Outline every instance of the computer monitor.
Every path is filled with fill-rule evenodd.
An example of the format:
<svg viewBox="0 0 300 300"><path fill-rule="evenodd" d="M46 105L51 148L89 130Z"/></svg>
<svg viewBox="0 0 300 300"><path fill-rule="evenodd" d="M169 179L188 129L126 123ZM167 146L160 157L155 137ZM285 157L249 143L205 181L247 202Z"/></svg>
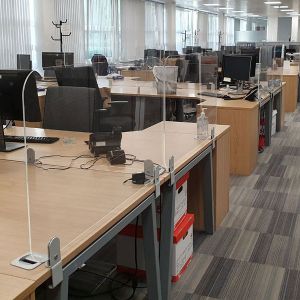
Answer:
<svg viewBox="0 0 300 300"><path fill-rule="evenodd" d="M159 50L155 49L145 49L144 52L144 59L146 59L150 57L160 57L160 55Z"/></svg>
<svg viewBox="0 0 300 300"><path fill-rule="evenodd" d="M42 52L42 67L45 68L53 67L70 66L74 65L74 53L70 53L64 52L65 53L59 52Z"/></svg>
<svg viewBox="0 0 300 300"><path fill-rule="evenodd" d="M251 64L252 59L251 56L237 55L224 55L223 58L223 78L229 78L234 81L249 81L250 78Z"/></svg>
<svg viewBox="0 0 300 300"><path fill-rule="evenodd" d="M241 54L247 56L251 56L252 58L251 64L251 68L250 77L255 77L256 65L258 62L259 64L260 56L260 48L241 48Z"/></svg>
<svg viewBox="0 0 300 300"><path fill-rule="evenodd" d="M180 57L178 53L178 51L174 50L166 50L164 53L164 57L166 58L175 57L175 58Z"/></svg>
<svg viewBox="0 0 300 300"><path fill-rule="evenodd" d="M274 58L282 58L282 54L284 57L285 53L285 48L286 50L285 46L275 46L274 49ZM282 52L283 49L283 54Z"/></svg>
<svg viewBox="0 0 300 300"><path fill-rule="evenodd" d="M81 67L71 67L59 68L55 69L56 79L57 77L57 82L59 86L70 86L81 87L94 88L98 88L98 86L94 71L92 66L83 66Z"/></svg>
<svg viewBox="0 0 300 300"><path fill-rule="evenodd" d="M32 63L30 57L30 55L26 54L17 54L17 69L22 70L31 70L32 68Z"/></svg>
<svg viewBox="0 0 300 300"><path fill-rule="evenodd" d="M193 53L202 53L202 48L199 46L194 46L193 49Z"/></svg>
<svg viewBox="0 0 300 300"><path fill-rule="evenodd" d="M26 121L37 122L41 121L41 117L36 82L34 75L32 74L28 77L30 71L28 70L0 70L0 141L0 152L9 152L23 147L23 144L6 142L3 128L1 120L23 120L23 113L22 96L23 86L27 77L28 79L24 91L24 97L25 119Z"/></svg>
<svg viewBox="0 0 300 300"><path fill-rule="evenodd" d="M57 67L68 66L73 66L74 64L74 53L60 52L42 52L42 65L44 72L45 70L44 77L55 77L55 73L54 69Z"/></svg>

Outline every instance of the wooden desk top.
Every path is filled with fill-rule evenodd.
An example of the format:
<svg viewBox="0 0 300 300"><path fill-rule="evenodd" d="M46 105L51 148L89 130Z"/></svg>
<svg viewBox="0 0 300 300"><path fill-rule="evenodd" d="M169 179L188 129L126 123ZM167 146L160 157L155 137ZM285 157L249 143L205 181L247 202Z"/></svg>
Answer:
<svg viewBox="0 0 300 300"><path fill-rule="evenodd" d="M31 289L30 286L34 283L31 281L26 279L14 277L12 276L0 274L0 299L6 300L13 299L18 300L18 299L22 300L26 297L31 293Z"/></svg>
<svg viewBox="0 0 300 300"><path fill-rule="evenodd" d="M116 167L104 164L89 170L82 170L75 166L68 170L42 170L30 164L29 169L29 178L33 251L46 253L47 244L51 237L56 236L61 239L62 256L64 265L71 260L154 191L153 185L139 186L123 182L130 177L128 173L131 168L141 168L137 165ZM0 244L5 246L0 249L0 273L32 280L30 287L32 291L50 276L50 270L43 265L31 271L23 270L10 265L10 261L27 252L29 248L27 226L27 210L25 194L25 167L22 161L24 151L20 150L8 154L0 153L0 185L1 197L0 220ZM210 145L211 141L199 141L194 138L196 131L196 124L178 123L167 122L165 135L161 133L161 124L140 132L134 132L124 133L122 145L126 152L134 154L140 159L150 158L157 163L164 163L164 144L167 158L174 154L176 171L180 169ZM37 156L42 155L64 154L72 155L89 154L85 141L89 135L85 133L63 132L28 128L28 135L47 135L65 137L57 143L48 145L30 144L37 151ZM224 132L229 130L229 126L217 125L217 134L221 136ZM9 129L7 134L22 134L22 128ZM162 183L169 178L169 174L164 174L161 178Z"/></svg>
<svg viewBox="0 0 300 300"><path fill-rule="evenodd" d="M279 67L275 70L269 70L267 71L267 75L272 76L272 75L279 76L298 76L299 74L299 66L290 66L290 69L283 69L283 67Z"/></svg>
<svg viewBox="0 0 300 300"><path fill-rule="evenodd" d="M219 109L243 109L250 110L255 109L259 106L259 102L257 101L237 100L223 100L225 99L211 97L201 96L201 100L206 100L200 104L198 104L198 106L211 107L216 107Z"/></svg>
<svg viewBox="0 0 300 300"><path fill-rule="evenodd" d="M46 171L29 165L30 202L32 243L33 251L46 254L48 241L55 235L61 239L61 251L64 265L71 260L141 202L154 191L152 185L142 186L122 183L129 178L128 174L101 172L93 170L83 170L75 168L63 171L58 170ZM27 211L25 191L24 163L0 160L0 183L1 197L0 220L0 242L2 246L0 252L0 267L1 273L35 281L34 288L50 276L50 270L43 265L31 271L27 271L10 265L12 260L29 251Z"/></svg>
<svg viewBox="0 0 300 300"><path fill-rule="evenodd" d="M195 139L197 127L195 123L171 122L161 122L142 131L127 132L123 133L121 148L128 154L134 154L138 160L152 159L156 163L166 166L170 157L174 154L175 160L175 165L178 170L185 164L188 159L194 157L210 145L211 140L199 141ZM28 145L36 151L36 158L49 155L68 155L76 157L82 155L91 155L87 146L84 141L87 141L89 137L88 133L27 128L27 134L34 136L56 136L61 139L53 144L30 144ZM92 169L107 171L115 171L124 173L129 175L135 172L143 170L143 164L136 162L132 165L127 165L111 166L106 159L101 159ZM23 149L9 153L0 153L0 159L10 160L23 161L25 156ZM48 159L43 159L43 162L47 162L53 164L65 165L69 163L71 159L56 157L52 157ZM23 129L17 127L6 130L6 134L19 135L23 135ZM216 138L222 135L224 131L228 130L229 126L221 125L216 125ZM91 158L81 158L72 165L78 167L85 162L91 160ZM165 133L164 130L164 123L165 125Z"/></svg>
<svg viewBox="0 0 300 300"><path fill-rule="evenodd" d="M111 95L115 95L138 96L147 97L151 97L160 99L163 98L163 94L161 94L157 93L157 91L156 87L153 87L153 82L151 82L151 86L113 86L111 88ZM200 101L200 97L197 90L189 89L177 89L175 94L168 94L165 96L169 99L187 99Z"/></svg>

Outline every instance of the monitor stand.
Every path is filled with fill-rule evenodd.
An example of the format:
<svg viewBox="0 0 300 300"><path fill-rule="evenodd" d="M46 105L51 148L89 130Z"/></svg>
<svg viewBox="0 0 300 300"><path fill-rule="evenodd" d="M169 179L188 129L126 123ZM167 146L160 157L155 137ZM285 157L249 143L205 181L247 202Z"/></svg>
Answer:
<svg viewBox="0 0 300 300"><path fill-rule="evenodd" d="M0 118L0 152L11 152L13 151L24 147L24 144L18 143L7 142L5 141L5 137L2 123L1 116Z"/></svg>

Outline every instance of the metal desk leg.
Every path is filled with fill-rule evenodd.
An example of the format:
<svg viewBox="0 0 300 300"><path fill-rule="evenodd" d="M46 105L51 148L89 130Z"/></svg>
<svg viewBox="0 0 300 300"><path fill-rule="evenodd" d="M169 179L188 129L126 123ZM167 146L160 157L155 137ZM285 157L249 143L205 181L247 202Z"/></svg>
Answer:
<svg viewBox="0 0 300 300"><path fill-rule="evenodd" d="M140 106L141 104L140 97L135 97L135 124L135 128L133 128L137 131L140 130Z"/></svg>
<svg viewBox="0 0 300 300"><path fill-rule="evenodd" d="M273 94L273 99L274 107L275 107L277 111L276 120L276 132L279 132L281 129L281 118L282 118L281 114L282 96L282 92L275 94L274 96ZM273 112L272 114L272 119L273 117Z"/></svg>
<svg viewBox="0 0 300 300"><path fill-rule="evenodd" d="M204 219L206 233L213 234L214 230L214 206L213 185L213 176L212 155L212 151L210 148L210 151L208 155L203 159L203 165L204 171L203 169L204 181L204 215L205 221Z"/></svg>
<svg viewBox="0 0 300 300"><path fill-rule="evenodd" d="M144 238L144 250L145 264L147 277L148 299L153 300L161 300L161 287L159 266L158 251L157 226L156 220L156 216L155 201L142 213L143 234Z"/></svg>
<svg viewBox="0 0 300 300"><path fill-rule="evenodd" d="M69 278L69 277L64 275L63 280L55 289L47 289L47 294L46 299L57 300L64 300L68 299Z"/></svg>
<svg viewBox="0 0 300 300"><path fill-rule="evenodd" d="M266 133L265 131L266 142L266 146L269 146L271 143L271 135L272 121L273 103L273 99L271 98L269 102L266 105L266 123L265 127Z"/></svg>
<svg viewBox="0 0 300 300"><path fill-rule="evenodd" d="M167 186L163 193L163 198L161 210L161 218L162 222L161 227L160 250L160 263L161 281L162 299L165 300L169 299L169 295L171 286L171 263L173 248L172 246L173 242L174 220L175 201L175 197L176 189L175 184L171 185L172 186Z"/></svg>
<svg viewBox="0 0 300 300"><path fill-rule="evenodd" d="M140 114L139 118L140 122L139 126L139 130L143 130L145 127L145 110L146 112L145 104L146 100L145 102L145 97L139 97L140 99Z"/></svg>
<svg viewBox="0 0 300 300"><path fill-rule="evenodd" d="M144 129L145 113L145 97L138 96L136 97L135 98L136 103L135 108L135 130L137 131L142 130Z"/></svg>

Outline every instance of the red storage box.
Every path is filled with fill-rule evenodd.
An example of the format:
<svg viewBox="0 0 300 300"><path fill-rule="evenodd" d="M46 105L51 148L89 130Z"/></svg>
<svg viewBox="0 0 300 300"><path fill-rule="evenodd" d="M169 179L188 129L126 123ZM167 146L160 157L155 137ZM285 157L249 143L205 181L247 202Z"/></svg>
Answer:
<svg viewBox="0 0 300 300"><path fill-rule="evenodd" d="M178 224L174 230L173 241L172 273L172 282L177 282L188 266L191 261L193 252L193 232L194 214L186 214ZM125 229L121 231L117 238L117 260L118 270L122 272L133 273L135 272L135 236L136 226L133 224L129 224ZM143 240L142 227L137 225L137 255L138 267L137 274L140 276L145 276L145 265L143 253Z"/></svg>

